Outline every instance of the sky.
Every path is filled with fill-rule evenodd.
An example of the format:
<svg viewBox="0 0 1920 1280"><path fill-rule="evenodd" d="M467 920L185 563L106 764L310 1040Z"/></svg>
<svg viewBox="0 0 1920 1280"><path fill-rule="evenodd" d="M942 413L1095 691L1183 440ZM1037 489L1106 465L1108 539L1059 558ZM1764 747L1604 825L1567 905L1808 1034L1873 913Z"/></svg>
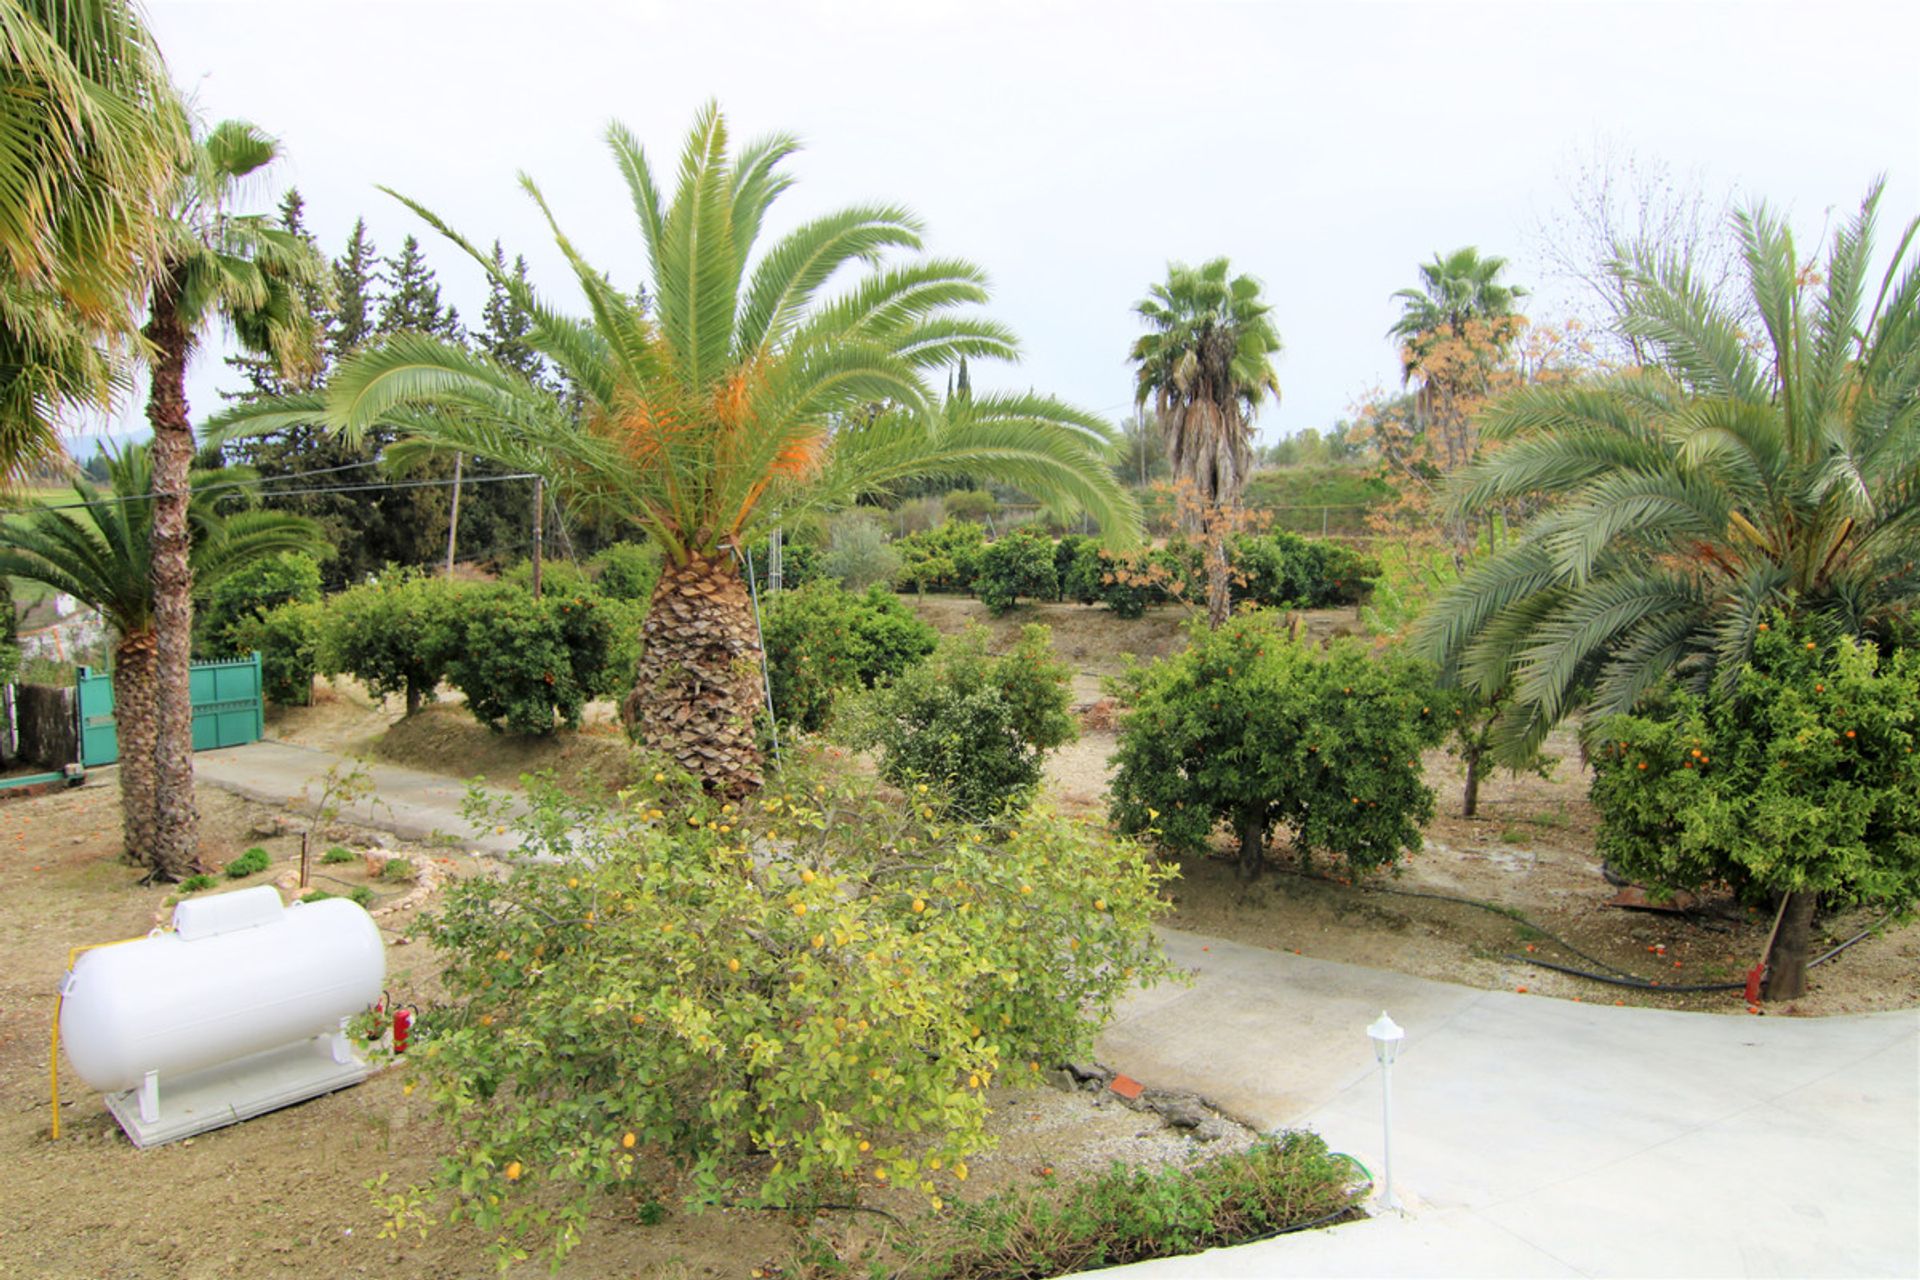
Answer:
<svg viewBox="0 0 1920 1280"><path fill-rule="evenodd" d="M929 250L978 262L994 281L989 312L1021 335L1021 363L974 371L975 387L1037 388L1117 419L1132 407L1127 350L1140 328L1131 308L1169 263L1224 256L1263 282L1285 345L1277 366L1284 397L1258 419L1265 440L1333 424L1369 391L1397 380L1393 296L1434 253L1469 244L1507 257L1537 319L1568 313L1575 297L1547 275L1539 229L1570 209L1567 176L1597 151L1659 167L1713 197L1763 198L1788 214L1808 241L1854 206L1875 174L1889 175L1883 221L1899 225L1920 211L1920 115L1910 76L1920 5L1820 3L1049 3L1044 0L620 4L154 0L149 17L175 77L208 120L244 116L279 137L286 153L258 202L297 184L323 248L336 253L361 215L384 253L419 232L452 302L478 323L482 276L375 185L415 196L471 238L527 255L536 281L569 308L578 302L551 238L514 179L524 169L540 183L569 237L625 286L645 278L634 216L602 140L608 121L624 121L668 173L696 109L716 98L738 139L787 130L806 142L768 232L858 200L901 201L926 220ZM198 421L232 382L214 343L195 365L189 389ZM140 424L138 391L120 425Z"/></svg>

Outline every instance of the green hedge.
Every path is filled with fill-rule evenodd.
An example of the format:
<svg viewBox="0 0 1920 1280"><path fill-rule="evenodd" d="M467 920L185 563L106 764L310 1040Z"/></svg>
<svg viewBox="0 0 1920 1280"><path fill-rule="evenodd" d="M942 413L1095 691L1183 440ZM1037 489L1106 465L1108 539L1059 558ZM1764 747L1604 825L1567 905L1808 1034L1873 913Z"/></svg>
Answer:
<svg viewBox="0 0 1920 1280"><path fill-rule="evenodd" d="M876 585L863 594L850 593L831 581L818 581L775 597L764 609L762 627L774 707L780 722L813 731L827 726L836 697L845 690L866 687L898 674L933 651L939 635L886 589Z"/></svg>

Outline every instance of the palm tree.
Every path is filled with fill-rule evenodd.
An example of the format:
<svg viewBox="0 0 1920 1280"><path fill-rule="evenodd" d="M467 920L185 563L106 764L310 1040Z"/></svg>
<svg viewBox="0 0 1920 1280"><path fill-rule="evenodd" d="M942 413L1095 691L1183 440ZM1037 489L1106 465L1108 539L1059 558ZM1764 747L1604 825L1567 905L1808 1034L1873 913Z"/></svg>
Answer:
<svg viewBox="0 0 1920 1280"><path fill-rule="evenodd" d="M161 861L156 801L156 614L150 561L153 542L152 462L147 446L135 446L109 459L109 486L104 490L83 479L73 483L73 500L0 525L0 574L32 579L69 594L98 611L114 632L112 682L119 747L124 850L129 859L150 866L154 879L178 879L190 867ZM192 529L191 570L200 591L208 590L229 574L283 550L318 551L325 541L319 525L303 518L264 510L238 509L248 473L232 468L200 475L188 512Z"/></svg>
<svg viewBox="0 0 1920 1280"><path fill-rule="evenodd" d="M188 360L201 332L216 319L225 321L245 347L271 355L291 374L312 368L317 349L316 329L302 302L300 288L319 283L323 263L307 241L262 215L233 212L243 181L272 162L279 152L275 141L247 122L229 120L198 136L169 190L161 217L144 334L149 345L150 394L146 413L153 432L153 573L157 705L156 866L169 869L190 865L196 855L197 819L193 803L189 677L192 629L188 474L195 448L184 383Z"/></svg>
<svg viewBox="0 0 1920 1280"><path fill-rule="evenodd" d="M1516 305L1529 291L1499 281L1508 264L1504 257L1482 256L1475 247L1467 246L1420 266L1420 287L1398 290L1392 296L1401 302L1402 315L1387 332L1403 341L1403 378L1409 380L1420 370L1422 358L1437 338L1466 339L1475 323L1491 327L1494 346L1503 346L1515 333Z"/></svg>
<svg viewBox="0 0 1920 1280"><path fill-rule="evenodd" d="M1152 398L1181 502L1183 527L1207 537L1208 617L1215 628L1224 623L1230 611L1230 581L1226 553L1227 528L1252 464L1252 419L1268 392L1278 401L1280 389L1271 358L1283 348L1256 279L1246 274L1229 278L1230 264L1224 256L1194 268L1171 263L1165 283L1156 283L1134 310L1151 326L1132 346L1129 359L1137 363L1136 403L1142 407Z"/></svg>
<svg viewBox="0 0 1920 1280"><path fill-rule="evenodd" d="M141 265L151 260L155 207L185 144L182 116L158 51L132 5L119 0L0 0L0 254L0 484L59 454L56 416L71 403L104 404L113 385L102 341L130 337L130 300L139 289Z"/></svg>
<svg viewBox="0 0 1920 1280"><path fill-rule="evenodd" d="M1506 445L1464 473L1453 497L1459 510L1530 498L1549 504L1516 541L1441 596L1419 627L1425 649L1488 698L1512 681L1499 744L1507 759L1525 755L1584 695L1592 718L1630 711L1644 694L1670 679L1703 696L1729 696L1768 610L1781 609L1837 634L1909 644L1920 590L1920 266L1901 271L1920 219L1908 225L1875 293L1868 275L1881 187L1873 186L1855 218L1835 235L1823 273L1801 265L1789 230L1763 206L1739 218L1748 289L1765 333L1751 336L1680 263L1636 274L1627 328L1657 359L1653 367L1582 382L1531 386L1493 405L1484 428ZM1787 928L1811 918L1812 895L1794 895Z"/></svg>
<svg viewBox="0 0 1920 1280"><path fill-rule="evenodd" d="M585 320L563 315L424 207L405 202L480 265L533 319L527 343L562 373L579 398L576 414L546 389L474 351L420 335L399 335L338 367L323 394L236 409L219 420L222 432L256 434L322 420L355 438L376 425L398 426L409 438L388 451L394 461L464 452L542 475L570 505L635 525L664 550L666 562L643 626L644 655L625 710L633 731L717 791L737 794L760 784L753 718L761 699L757 630L737 550L767 531L925 477L969 475L1006 482L1052 504L1086 510L1119 542L1135 536L1137 509L1102 464L1108 429L1098 419L1041 395L977 393L951 412L937 413L927 378L965 358L1012 357L1016 345L1004 327L957 309L985 299L983 273L965 262L920 256L885 266L886 251L919 248L919 221L896 205L862 205L815 217L755 256L765 214L792 180L779 170L798 143L777 135L730 153L724 119L711 103L696 117L669 201L638 142L617 124L607 136L634 205L650 275L644 302L580 258L530 179L521 182L546 217L590 310ZM842 292L825 293L844 268L858 269Z"/></svg>

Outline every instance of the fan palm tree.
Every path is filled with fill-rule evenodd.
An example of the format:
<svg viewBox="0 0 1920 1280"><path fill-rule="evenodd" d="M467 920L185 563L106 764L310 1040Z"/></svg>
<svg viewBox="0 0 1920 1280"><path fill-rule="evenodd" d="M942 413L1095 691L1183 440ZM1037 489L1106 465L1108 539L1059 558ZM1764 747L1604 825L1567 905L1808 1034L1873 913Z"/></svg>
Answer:
<svg viewBox="0 0 1920 1280"><path fill-rule="evenodd" d="M124 850L129 859L149 866L154 879L177 880L191 869L190 864L163 861L156 804L156 611L151 567L154 515L151 451L142 444L109 459L109 484L104 490L83 479L74 482L71 501L0 524L0 573L43 583L96 609L114 632L112 682L118 740ZM301 517L241 507L248 474L239 468L199 474L189 509L192 575L202 592L237 570L282 551L318 552L326 543L320 526Z"/></svg>
<svg viewBox="0 0 1920 1280"><path fill-rule="evenodd" d="M1230 580L1226 554L1227 527L1253 463L1253 417L1269 392L1277 402L1281 391L1271 359L1283 348L1257 281L1249 275L1229 276L1230 264L1224 256L1194 268L1171 263L1166 282L1156 283L1134 309L1150 327L1132 346L1129 358L1137 364L1136 405L1144 406L1152 399L1181 501L1183 527L1207 537L1208 617L1215 628L1224 623L1230 611Z"/></svg>
<svg viewBox="0 0 1920 1280"><path fill-rule="evenodd" d="M99 343L127 337L142 265L152 260L154 209L184 149L183 117L156 48L133 6L120 0L0 0L0 484L16 479L28 468L58 455L57 415L75 402L104 405L113 387L112 366Z"/></svg>
<svg viewBox="0 0 1920 1280"><path fill-rule="evenodd" d="M186 365L201 333L216 320L225 321L245 347L271 355L289 375L313 368L318 332L302 301L301 288L319 284L324 263L306 240L262 215L234 212L244 181L277 159L277 143L248 122L228 120L195 138L185 165L176 173L161 214L144 334L149 345L150 394L146 412L153 431L153 552L157 738L157 865L174 868L192 862L197 844L197 817L194 809L189 678L192 628L188 474L195 449L185 388Z"/></svg>
<svg viewBox="0 0 1920 1280"><path fill-rule="evenodd" d="M239 408L217 421L223 433L258 433L321 421L356 437L378 424L399 427L407 437L388 452L400 465L427 454L471 454L544 476L571 505L639 527L665 552L665 565L643 625L644 655L625 708L630 728L715 790L739 794L761 781L753 718L761 696L758 634L736 550L771 528L853 503L859 496L927 477L970 475L1009 483L1052 504L1086 510L1119 542L1134 536L1138 511L1102 464L1107 428L1094 417L1037 394L980 394L938 413L926 377L968 358L1014 356L1014 338L1001 326L958 309L986 298L983 273L963 261L917 256L886 266L885 253L919 248L919 222L897 205L861 205L816 217L755 255L766 212L792 180L779 170L798 143L776 135L729 153L725 120L711 103L695 119L669 200L637 140L616 124L607 137L634 206L648 265L647 304L580 258L530 178L520 180L547 220L590 310L586 319L563 315L430 211L399 198L477 262L533 319L525 341L562 373L579 398L577 414L521 375L458 345L418 335L399 335L336 368L324 394ZM855 269L843 291L826 292L843 269Z"/></svg>
<svg viewBox="0 0 1920 1280"><path fill-rule="evenodd" d="M1403 379L1410 380L1421 369L1422 359L1437 338L1466 339L1475 323L1491 327L1492 346L1502 346L1513 337L1517 303L1529 291L1499 281L1509 262L1501 256L1482 256L1475 247L1467 246L1420 266L1420 286L1396 291L1393 297L1401 302L1402 314L1388 332L1403 343Z"/></svg>
<svg viewBox="0 0 1920 1280"><path fill-rule="evenodd" d="M1484 425L1505 447L1463 473L1452 498L1464 510L1526 498L1549 504L1516 542L1470 573L1437 601L1419 628L1428 652L1488 696L1513 681L1502 746L1510 757L1538 744L1583 693L1596 716L1624 712L1669 676L1704 696L1728 695L1769 609L1805 616L1836 633L1904 643L1920 591L1920 266L1901 271L1920 220L1908 225L1875 292L1868 277L1880 189L1876 183L1852 221L1835 235L1823 272L1800 265L1789 228L1762 207L1739 218L1748 289L1765 333L1752 337L1679 264L1637 275L1627 325L1657 357L1657 366L1581 382L1531 386L1494 403Z"/></svg>

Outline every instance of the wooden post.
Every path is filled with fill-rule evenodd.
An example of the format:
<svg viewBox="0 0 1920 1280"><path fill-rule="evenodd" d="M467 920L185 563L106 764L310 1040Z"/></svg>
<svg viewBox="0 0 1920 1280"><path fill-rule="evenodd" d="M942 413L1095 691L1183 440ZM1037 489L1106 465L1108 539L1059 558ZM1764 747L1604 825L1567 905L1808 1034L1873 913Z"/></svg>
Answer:
<svg viewBox="0 0 1920 1280"><path fill-rule="evenodd" d="M299 875L299 888L304 892L309 886L311 830L302 831L301 838Z"/></svg>
<svg viewBox="0 0 1920 1280"><path fill-rule="evenodd" d="M544 479L536 476L534 484L533 522L532 531L532 593L535 599L540 599L542 592Z"/></svg>
<svg viewBox="0 0 1920 1280"><path fill-rule="evenodd" d="M463 464L463 454L457 453L452 493L445 568L446 577L451 578L454 569Z"/></svg>

